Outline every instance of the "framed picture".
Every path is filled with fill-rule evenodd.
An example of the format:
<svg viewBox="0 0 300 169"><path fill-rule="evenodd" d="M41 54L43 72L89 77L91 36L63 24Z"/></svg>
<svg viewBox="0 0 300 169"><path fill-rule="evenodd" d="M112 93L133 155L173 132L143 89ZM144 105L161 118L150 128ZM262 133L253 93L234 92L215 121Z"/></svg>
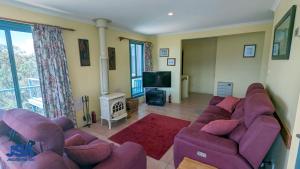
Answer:
<svg viewBox="0 0 300 169"><path fill-rule="evenodd" d="M256 54L256 44L253 44L249 45L244 45L244 52L243 57L246 58L254 58Z"/></svg>
<svg viewBox="0 0 300 169"><path fill-rule="evenodd" d="M167 66L175 66L176 64L176 58L168 58L167 61Z"/></svg>
<svg viewBox="0 0 300 169"><path fill-rule="evenodd" d="M89 44L88 40L84 39L78 39L79 48L80 58L80 62L81 66L90 66L90 57L89 48Z"/></svg>
<svg viewBox="0 0 300 169"><path fill-rule="evenodd" d="M109 70L116 70L116 57L115 48L111 47L108 47L108 51L109 65Z"/></svg>
<svg viewBox="0 0 300 169"><path fill-rule="evenodd" d="M295 19L296 9L297 8L295 4L284 16L278 23L275 27L274 34L273 46L272 55L272 60L288 60L289 58L291 46L293 35Z"/></svg>
<svg viewBox="0 0 300 169"><path fill-rule="evenodd" d="M160 48L160 57L169 57L169 48Z"/></svg>

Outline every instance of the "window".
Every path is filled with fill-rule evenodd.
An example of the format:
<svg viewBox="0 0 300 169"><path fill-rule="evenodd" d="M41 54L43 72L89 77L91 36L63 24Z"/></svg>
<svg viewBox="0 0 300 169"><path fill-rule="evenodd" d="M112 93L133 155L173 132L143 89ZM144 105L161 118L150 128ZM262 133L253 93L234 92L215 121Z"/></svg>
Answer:
<svg viewBox="0 0 300 169"><path fill-rule="evenodd" d="M131 96L134 97L138 97L143 95L144 93L144 91L142 83L142 77L144 66L143 57L144 59L144 44L142 43L137 42L133 41L130 41L130 59L131 77Z"/></svg>
<svg viewBox="0 0 300 169"><path fill-rule="evenodd" d="M38 72L35 54L34 55L34 50L31 26L22 24L12 23L13 22L0 21L0 109L23 108L32 110L39 113L43 113L43 108L41 96L41 92Z"/></svg>

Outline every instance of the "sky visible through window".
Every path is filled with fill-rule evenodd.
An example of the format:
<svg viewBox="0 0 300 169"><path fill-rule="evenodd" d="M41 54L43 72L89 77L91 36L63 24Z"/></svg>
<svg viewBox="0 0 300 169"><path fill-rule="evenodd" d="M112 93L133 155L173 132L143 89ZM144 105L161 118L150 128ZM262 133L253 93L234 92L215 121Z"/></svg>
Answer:
<svg viewBox="0 0 300 169"><path fill-rule="evenodd" d="M21 32L11 31L12 40L13 46L19 47L19 48L27 54L34 54L34 49L32 35L31 33L27 33ZM5 39L4 40L5 36L0 36L0 44L5 46L8 44L5 44L6 40Z"/></svg>

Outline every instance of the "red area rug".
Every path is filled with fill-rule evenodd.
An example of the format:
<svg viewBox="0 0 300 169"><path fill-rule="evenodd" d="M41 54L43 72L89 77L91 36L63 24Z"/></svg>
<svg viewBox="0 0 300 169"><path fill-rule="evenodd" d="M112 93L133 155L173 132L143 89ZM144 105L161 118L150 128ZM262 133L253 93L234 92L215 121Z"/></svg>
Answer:
<svg viewBox="0 0 300 169"><path fill-rule="evenodd" d="M130 141L137 143L143 146L148 156L152 157L155 159L159 160L173 144L174 137L182 128L188 126L191 122L183 120L156 114L152 113L124 129L109 138L111 140L117 143L122 144L125 142Z"/></svg>

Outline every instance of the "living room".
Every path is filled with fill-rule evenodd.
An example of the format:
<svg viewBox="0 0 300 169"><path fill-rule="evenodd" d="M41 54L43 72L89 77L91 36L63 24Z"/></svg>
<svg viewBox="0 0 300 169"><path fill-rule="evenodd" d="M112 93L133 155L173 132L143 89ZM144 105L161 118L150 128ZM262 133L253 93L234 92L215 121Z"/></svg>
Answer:
<svg viewBox="0 0 300 169"><path fill-rule="evenodd" d="M299 167L300 163L298 152L300 127L299 103L300 81L298 77L300 61L297 57L299 50L299 0L235 1L226 2L216 1L199 2L141 1L123 2L118 0L112 1L71 1L3 0L0 7L0 109L4 109L0 119L0 168L117 168L159 169L182 168L186 165L204 165L200 168L267 168L290 169ZM252 89L261 97L256 98L254 107L263 103L264 109L260 118L245 120L246 130L250 134L252 125L259 125L256 129L269 136L246 134L244 139L231 139L230 133L241 126L241 120L226 134L214 134L204 130L214 121L236 121L238 111ZM35 141L34 147L39 145L40 149L34 150L33 161L8 161L8 153L13 151L13 146L24 145L12 142L14 135L19 135L26 139L26 145ZM78 137L83 132L86 145L70 146L74 147L110 144L109 153L97 155L99 147L93 148L94 152L88 152L79 158L66 147L66 142ZM232 116L225 115L219 104L226 101L223 97L235 103L231 110ZM274 125L274 130L263 131L263 127L269 126L265 116L272 118L270 126ZM83 159L93 160L93 156L103 158L89 166ZM213 121L207 113L217 110L222 113L222 117L215 113ZM48 131L47 123L59 132L50 131L46 136L41 133ZM210 46L213 59L207 59ZM199 130L199 136L192 137L194 130ZM261 143L261 147L252 143L251 139ZM116 111L116 117L109 115L110 111ZM286 35L278 33L284 27ZM55 141L51 134L56 136L61 141ZM264 151L249 151L260 148ZM220 85L226 81L225 89ZM233 161L229 165L223 161ZM211 144L206 142L212 137ZM24 108L17 111L12 108ZM48 119L57 119L50 123ZM128 156L121 154L128 151ZM189 82L185 87L184 80ZM248 106L247 110L255 111ZM200 139L199 143L193 139ZM101 151L106 151L100 146Z"/></svg>

